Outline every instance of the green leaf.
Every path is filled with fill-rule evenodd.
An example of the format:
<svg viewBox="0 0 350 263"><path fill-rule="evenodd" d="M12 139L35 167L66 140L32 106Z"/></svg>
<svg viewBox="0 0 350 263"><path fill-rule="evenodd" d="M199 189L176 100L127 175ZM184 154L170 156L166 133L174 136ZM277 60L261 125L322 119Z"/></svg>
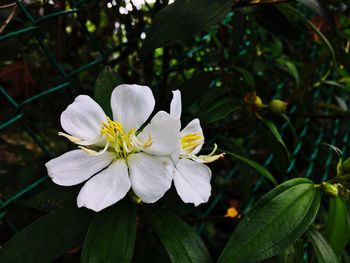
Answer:
<svg viewBox="0 0 350 263"><path fill-rule="evenodd" d="M297 178L286 182L273 189L262 197L252 208L238 225L233 233L219 258L218 263L232 262L239 263L246 263L259 262L276 254L279 253L295 242L308 228L316 216L320 203L320 191L316 188L311 180L304 178Z"/></svg>
<svg viewBox="0 0 350 263"><path fill-rule="evenodd" d="M332 17L327 10L323 8L319 0L296 0L299 2L312 10L319 16L323 18L329 25L333 25L334 23Z"/></svg>
<svg viewBox="0 0 350 263"><path fill-rule="evenodd" d="M273 160L275 164L280 169L278 169L281 175L285 174L290 164L290 160L288 154L285 149L283 145L277 141L275 137L272 133L267 131L265 127L263 127L259 129L261 136L262 139L263 137L263 142L266 146L269 152L273 154Z"/></svg>
<svg viewBox="0 0 350 263"><path fill-rule="evenodd" d="M279 62L280 62L286 66L288 70L288 71L294 78L296 82L296 86L299 86L300 82L299 74L297 69L295 65L292 62L288 61L283 60L285 61L280 60Z"/></svg>
<svg viewBox="0 0 350 263"><path fill-rule="evenodd" d="M266 29L272 33L277 36L280 35L292 39L298 39L301 34L300 30L296 27L294 23L287 18L284 13L277 8L271 5L266 5L262 6L258 6L256 9L255 19L256 19L260 26Z"/></svg>
<svg viewBox="0 0 350 263"><path fill-rule="evenodd" d="M198 100L204 92L208 89L210 84L214 78L215 77L214 73L210 72L201 72L199 71L194 74L191 79L187 80L181 85L179 89L180 89L182 96L182 104L184 109L185 109L190 106Z"/></svg>
<svg viewBox="0 0 350 263"><path fill-rule="evenodd" d="M278 183L274 177L265 167L254 161L248 159L244 157L228 151L224 150L221 150L231 156L244 162L250 166L255 169L264 176L268 179L276 186L278 185Z"/></svg>
<svg viewBox="0 0 350 263"><path fill-rule="evenodd" d="M99 75L96 81L94 89L94 97L96 101L102 108L105 112L107 116L112 117L112 112L110 104L111 96L112 92L116 86L117 86L124 83L123 79L122 79L118 73L114 71L111 67L107 66L102 69L102 70L99 74Z"/></svg>
<svg viewBox="0 0 350 263"><path fill-rule="evenodd" d="M350 206L349 201L347 202L345 202L346 210L346 215L349 228L350 226Z"/></svg>
<svg viewBox="0 0 350 263"><path fill-rule="evenodd" d="M232 88L228 87L222 87L224 86L216 87L218 86L214 86L206 90L206 92L204 93L200 102L200 107L204 108L204 109L209 107L211 103L212 103L217 100L221 97L228 93Z"/></svg>
<svg viewBox="0 0 350 263"><path fill-rule="evenodd" d="M330 199L329 204L328 218L326 226L326 235L325 233L326 238L336 254L339 255L341 254L348 242L350 238L350 227L348 223L347 213L346 209L346 202L344 198L338 196Z"/></svg>
<svg viewBox="0 0 350 263"><path fill-rule="evenodd" d="M294 127L289 118L286 114L281 114L280 116L285 120L288 125L293 137L293 146L296 147L298 142L299 138Z"/></svg>
<svg viewBox="0 0 350 263"><path fill-rule="evenodd" d="M342 255L343 263L350 263L350 255L346 252L348 251L344 251Z"/></svg>
<svg viewBox="0 0 350 263"><path fill-rule="evenodd" d="M331 246L328 244L327 240L323 237L321 233L311 228L310 228L307 233L310 240L314 248L318 263L328 263L330 262L335 263L339 263L339 261Z"/></svg>
<svg viewBox="0 0 350 263"><path fill-rule="evenodd" d="M135 246L134 256L132 262L135 263L150 263L148 262L157 263L169 263L171 262L166 250L160 241L157 237L154 232L149 232L149 228L145 228L143 232L138 233L138 237L136 241Z"/></svg>
<svg viewBox="0 0 350 263"><path fill-rule="evenodd" d="M335 81L327 80L322 81L323 84L329 85L334 87L345 93L349 96L350 94L350 90L345 86ZM340 80L339 82L341 82Z"/></svg>
<svg viewBox="0 0 350 263"><path fill-rule="evenodd" d="M304 251L303 247L304 243L301 239L297 239L295 243L280 253L262 262L267 263L307 263L307 262L304 258Z"/></svg>
<svg viewBox="0 0 350 263"><path fill-rule="evenodd" d="M74 187L62 187L55 184L50 184L48 188L38 193L38 194L27 200L22 200L21 205L27 205L34 208L49 212L49 211L65 207L71 207L71 204L74 203L81 187L80 186Z"/></svg>
<svg viewBox="0 0 350 263"><path fill-rule="evenodd" d="M104 210L97 215L91 224L84 242L81 263L111 263L116 261L126 263L131 262L133 254L136 230L136 209L134 205L125 200Z"/></svg>
<svg viewBox="0 0 350 263"><path fill-rule="evenodd" d="M206 111L200 113L199 116L200 119L203 124L207 124L212 123L225 118L227 117L234 112L240 109L241 109L241 102L234 99L230 97L225 97L215 101Z"/></svg>
<svg viewBox="0 0 350 263"><path fill-rule="evenodd" d="M236 69L243 77L247 83L248 85L252 90L253 92L255 89L255 83L253 75L249 72L243 68L239 67L234 67L234 69Z"/></svg>
<svg viewBox="0 0 350 263"><path fill-rule="evenodd" d="M289 151L284 142L281 136L278 131L277 127L275 125L272 121L266 119L262 119L262 121L271 132L279 143L282 145L288 158L289 164L291 161Z"/></svg>
<svg viewBox="0 0 350 263"><path fill-rule="evenodd" d="M171 4L165 7L159 12L157 14L152 23L142 47L142 54L146 55L147 54L154 49L159 47L168 45L177 41L192 37L196 33L198 33L219 22L229 13L235 1L227 0L218 0L214 1L210 0L178 0Z"/></svg>
<svg viewBox="0 0 350 263"><path fill-rule="evenodd" d="M157 235L163 244L169 255L172 263L204 263L212 261L209 253L204 243L198 234L187 224L175 215L163 209L159 209L155 208L148 214L149 218L149 222Z"/></svg>
<svg viewBox="0 0 350 263"><path fill-rule="evenodd" d="M278 9L284 13L289 15L294 18L295 17L299 18L301 20L313 30L315 34L317 34L319 38L323 41L328 48L331 54L334 61L336 61L335 53L333 48L329 41L328 40L319 29L310 22L304 15L294 8L287 4L281 4L277 6Z"/></svg>
<svg viewBox="0 0 350 263"><path fill-rule="evenodd" d="M94 214L86 209L70 208L63 208L50 213L40 218L16 234L4 245L0 251L0 262L5 263L17 263L21 262L32 263L47 263L51 262L68 251L77 247L82 244L85 234Z"/></svg>

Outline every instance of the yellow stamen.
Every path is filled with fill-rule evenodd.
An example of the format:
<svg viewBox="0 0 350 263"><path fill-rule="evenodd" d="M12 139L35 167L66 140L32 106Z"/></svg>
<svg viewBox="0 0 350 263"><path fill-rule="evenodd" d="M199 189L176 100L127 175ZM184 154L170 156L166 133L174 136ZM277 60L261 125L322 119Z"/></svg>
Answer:
<svg viewBox="0 0 350 263"><path fill-rule="evenodd" d="M83 151L90 155L91 155L95 156L99 153L95 151L82 146L77 147L83 150Z"/></svg>
<svg viewBox="0 0 350 263"><path fill-rule="evenodd" d="M58 132L58 135L61 136L65 137L66 138L72 142L76 144L78 144L83 141L79 138L74 136L72 136L62 132Z"/></svg>
<svg viewBox="0 0 350 263"><path fill-rule="evenodd" d="M203 162L208 163L212 162L220 158L224 157L224 154L226 153L217 154L219 155L214 155L214 154L216 151L218 147L217 148L217 144L214 144L214 148L210 154L208 155L201 155L197 157L203 160Z"/></svg>
<svg viewBox="0 0 350 263"><path fill-rule="evenodd" d="M126 137L121 124L115 121L113 121L108 117L107 116L108 122L108 124L103 122L101 122L101 135L106 135L107 140L108 140L113 143L115 143L116 142L118 138L116 137L120 136L124 142L125 140L126 142Z"/></svg>
<svg viewBox="0 0 350 263"><path fill-rule="evenodd" d="M135 129L133 128L129 130L127 134L123 130L122 124L116 121L112 121L111 119L107 117L107 122L101 122L101 129L100 131L101 135L105 135L108 141L114 149L116 153L118 158L126 158L130 153L134 151L138 151L140 146L138 141L135 135ZM151 141L151 137L146 143L145 141L145 146L148 147L152 144Z"/></svg>
<svg viewBox="0 0 350 263"><path fill-rule="evenodd" d="M209 156L211 155L202 155L198 156L198 159L201 159L203 163L210 163L215 161L219 159L220 158L224 157L224 154L226 153L220 153L222 154L215 155Z"/></svg>
<svg viewBox="0 0 350 263"><path fill-rule="evenodd" d="M143 148L147 148L151 146L152 144L152 137L150 133L149 136L148 140L143 143Z"/></svg>
<svg viewBox="0 0 350 263"><path fill-rule="evenodd" d="M216 144L214 144L214 148L210 154L208 155L201 155L197 156L193 155L181 155L182 158L186 158L194 160L201 163L209 163L213 162L218 159L224 157L225 152L217 155L214 155L217 149L218 148Z"/></svg>
<svg viewBox="0 0 350 263"><path fill-rule="evenodd" d="M128 132L128 138L129 138L135 134L135 129L133 128L129 130L131 131Z"/></svg>
<svg viewBox="0 0 350 263"><path fill-rule="evenodd" d="M202 133L198 132L199 133L192 133L181 137L181 146L182 150L184 150L190 153L195 150L198 146L204 143L204 137Z"/></svg>
<svg viewBox="0 0 350 263"><path fill-rule="evenodd" d="M100 155L107 151L108 148L110 143L108 141L107 143L103 149L104 150L98 151L97 151L81 146L77 147L83 150L85 152L91 155L96 156Z"/></svg>

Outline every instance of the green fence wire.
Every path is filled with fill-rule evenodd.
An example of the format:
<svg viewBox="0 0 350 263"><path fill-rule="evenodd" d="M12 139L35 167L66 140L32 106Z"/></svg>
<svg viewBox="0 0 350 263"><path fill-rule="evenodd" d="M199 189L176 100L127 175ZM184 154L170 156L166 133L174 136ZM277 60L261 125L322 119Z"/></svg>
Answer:
<svg viewBox="0 0 350 263"><path fill-rule="evenodd" d="M140 32L135 32L132 27L128 28L135 33L128 41L107 49L101 46L86 26L86 19L81 5L91 1L69 1L71 9L48 14L37 19L32 16L23 1L15 0L17 5L28 20L21 23L27 27L0 36L0 44L24 34L32 34L52 65L55 67L57 75L61 77L62 82L54 87L48 89L18 103L0 86L1 95L9 102L9 107L17 114L0 125L0 131L16 123L20 125L50 159L54 157L46 142L22 120L26 117L25 105L34 105L39 100L45 100L46 96L64 89L72 93L72 79L80 74L97 65L106 62L111 55L125 47L140 41ZM298 135L299 139L294 149L291 153L291 162L284 179L302 176L311 178L317 181L325 180L330 174L334 173L335 168L331 165L334 157L333 153L327 149L322 148L322 141L334 145L339 144L344 145L342 149L345 153L349 137L347 133L339 133L340 119L335 118L327 120L327 124L332 129L327 129L317 123L313 122L310 118L305 118L303 127ZM91 45L99 56L92 61L68 72L57 60L48 47L43 36L45 23L51 19L72 14L91 43ZM225 185L240 173L238 168L235 164L232 169L228 172L223 181L213 186L215 190L205 210L192 209L195 216L199 218L204 218L211 214L218 207L224 210L229 207L228 201L223 199ZM209 33L197 41L197 46L183 54L178 54L177 62L161 72L145 61L142 62L152 73L155 80L152 86L156 87L162 80L162 76L176 69L183 64L194 54L201 56L205 42L213 33ZM15 233L17 228L6 215L13 202L40 185L47 179L48 175L44 175L25 188L5 200L0 200L0 216ZM262 175L252 188L252 192L249 202L242 209L244 215L255 201L255 191L267 191L270 187ZM319 101L330 102L332 90L324 90L319 87L313 95L314 105ZM275 157L271 152L267 157L263 165L271 170L279 170L274 161ZM116 16L123 23L123 17L113 3L110 3ZM282 136L290 129L286 122L281 125L279 130ZM199 224L198 231L205 236L205 221ZM275 97L278 98L285 84L279 83ZM247 143L244 150L245 154L249 156L251 146ZM242 45L240 55L246 54L246 46ZM232 11L223 23L228 21L235 15ZM296 111L298 106L294 104L290 110L291 114ZM152 15L153 8L146 3L148 10ZM215 248L215 244L207 237L208 242ZM217 132L216 138L220 138L221 134ZM249 136L254 137L258 130Z"/></svg>

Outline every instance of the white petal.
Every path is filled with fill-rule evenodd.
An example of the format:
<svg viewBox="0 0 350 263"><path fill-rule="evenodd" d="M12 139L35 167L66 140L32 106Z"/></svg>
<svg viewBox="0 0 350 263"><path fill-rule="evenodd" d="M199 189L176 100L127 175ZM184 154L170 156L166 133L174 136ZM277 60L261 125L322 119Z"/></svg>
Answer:
<svg viewBox="0 0 350 263"><path fill-rule="evenodd" d="M174 178L174 182L177 192L181 198L185 203L192 203L196 206L202 203L206 203L211 195L211 187L210 183L211 175L211 170L206 165L194 162L194 161L186 159L181 159L177 164Z"/></svg>
<svg viewBox="0 0 350 263"><path fill-rule="evenodd" d="M182 110L181 99L181 94L179 90L175 90L174 92L173 90L173 98L170 105L170 114L175 117L179 119L180 119Z"/></svg>
<svg viewBox="0 0 350 263"><path fill-rule="evenodd" d="M90 140L95 138L100 135L100 122L106 122L107 120L105 113L102 109L93 99L86 95L81 95L76 97L75 101L67 107L67 108L61 115L61 125L64 130L71 135L79 138L83 140Z"/></svg>
<svg viewBox="0 0 350 263"><path fill-rule="evenodd" d="M143 151L151 154L158 155L168 155L180 148L180 120L176 118L171 116L167 113L163 111L160 111L153 117L151 121L143 130L137 137L140 142L146 142L150 137L151 139L152 145L148 147L143 149Z"/></svg>
<svg viewBox="0 0 350 263"><path fill-rule="evenodd" d="M68 186L75 185L80 183L86 180L110 164L114 156L112 153L106 152L104 154L97 156L93 156L86 153L82 150L74 150L66 153L58 157L51 160L45 164L48 171L48 175L52 178L53 182L59 185Z"/></svg>
<svg viewBox="0 0 350 263"><path fill-rule="evenodd" d="M77 201L78 207L84 206L97 212L107 207L112 205L117 202L125 196L130 189L131 183L128 175L128 171L126 163L123 159L118 159L111 164L108 168L102 171L87 181L81 190L78 196Z"/></svg>
<svg viewBox="0 0 350 263"><path fill-rule="evenodd" d="M130 85L124 84L116 87L112 93L111 98L111 109L112 107L114 121L116 121L122 124L124 132L128 132L132 128L134 128L136 132L147 119L148 119L154 108L155 102L152 92L150 88L146 86L134 85Z"/></svg>
<svg viewBox="0 0 350 263"><path fill-rule="evenodd" d="M200 133L204 136L203 133L202 128L201 128L199 119L195 119L188 123L187 126L181 131L180 135L181 137L187 135L187 134ZM197 154L201 149L203 144L200 144L190 153L194 155Z"/></svg>
<svg viewBox="0 0 350 263"><path fill-rule="evenodd" d="M174 164L176 165L180 159L181 147L180 145L177 150L171 153L170 157Z"/></svg>
<svg viewBox="0 0 350 263"><path fill-rule="evenodd" d="M131 155L128 159L128 165L132 188L137 196L147 203L153 203L162 197L167 190L171 187L171 183L173 176L174 171L174 167L170 159L166 157L152 156L145 153L137 153Z"/></svg>

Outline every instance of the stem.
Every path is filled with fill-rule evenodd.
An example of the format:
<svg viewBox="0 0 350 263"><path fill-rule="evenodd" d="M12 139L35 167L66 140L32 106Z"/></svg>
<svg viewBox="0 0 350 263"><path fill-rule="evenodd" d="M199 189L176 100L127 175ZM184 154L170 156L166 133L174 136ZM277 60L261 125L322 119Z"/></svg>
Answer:
<svg viewBox="0 0 350 263"><path fill-rule="evenodd" d="M291 2L296 2L296 0L277 0L265 1L261 2L261 0L256 0L248 2L244 1L237 0L238 3L234 6L232 7L235 8L248 6L257 5L264 5L275 4Z"/></svg>
<svg viewBox="0 0 350 263"><path fill-rule="evenodd" d="M345 174L347 175L338 176L331 179L325 182L332 184L333 183L335 183L343 181L349 181L350 179L350 174Z"/></svg>
<svg viewBox="0 0 350 263"><path fill-rule="evenodd" d="M0 35L3 32L14 16L17 8L17 5L14 5L11 12L8 17L4 23L0 28Z"/></svg>
<svg viewBox="0 0 350 263"><path fill-rule="evenodd" d="M3 5L0 6L0 9L4 9L15 6L18 4L14 2L14 3L7 4Z"/></svg>

